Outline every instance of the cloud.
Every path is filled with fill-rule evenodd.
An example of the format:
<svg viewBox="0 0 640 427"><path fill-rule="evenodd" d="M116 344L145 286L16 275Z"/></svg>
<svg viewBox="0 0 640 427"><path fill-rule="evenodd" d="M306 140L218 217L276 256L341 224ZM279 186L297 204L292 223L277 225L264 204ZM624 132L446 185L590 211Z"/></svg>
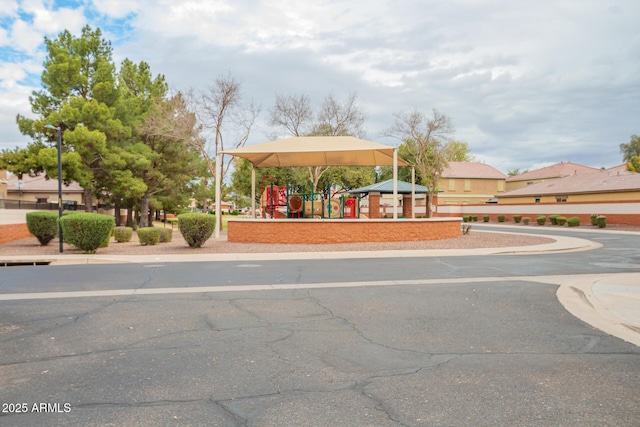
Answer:
<svg viewBox="0 0 640 427"><path fill-rule="evenodd" d="M149 63L153 72L162 74L177 88L202 88L227 71L241 80L246 94L262 105L264 116L277 94L308 94L317 106L328 93L342 99L354 91L367 115L368 138L394 144L379 135L393 122L392 113L415 108L429 112L433 107L450 116L457 127L457 138L467 141L473 154L503 171L565 160L596 166L621 164L618 145L638 133L636 112L640 110L640 41L636 32L640 3L633 0L600 1L542 0L535 2L476 1L468 0L405 2L374 0L295 2L288 0L184 0L95 0L78 2L76 7L33 0L7 3L0 31L0 45L13 45L37 64L41 64L42 37L69 28L75 35L86 22L102 28L113 44L116 63L125 58ZM40 74L24 56L0 64L2 88L11 100L25 95L26 77ZM249 143L263 142L269 130L264 117Z"/></svg>
<svg viewBox="0 0 640 427"><path fill-rule="evenodd" d="M91 3L99 14L103 15L109 18L119 19L124 18L137 12L140 8L140 2L129 0L92 0Z"/></svg>

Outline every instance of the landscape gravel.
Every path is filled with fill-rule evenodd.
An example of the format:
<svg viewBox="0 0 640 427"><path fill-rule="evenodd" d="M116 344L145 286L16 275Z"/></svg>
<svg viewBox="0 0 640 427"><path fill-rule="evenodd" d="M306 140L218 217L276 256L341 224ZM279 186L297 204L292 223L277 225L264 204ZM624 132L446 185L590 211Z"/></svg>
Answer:
<svg viewBox="0 0 640 427"><path fill-rule="evenodd" d="M396 242L377 242L334 244L282 244L238 243L228 242L226 232L221 233L220 239L211 238L200 248L190 248L176 228L173 232L172 241L151 246L143 246L139 242L135 232L131 241L126 243L118 243L112 239L108 247L98 249L97 253L105 255L183 254L226 253L304 252L357 251L400 250L451 249L468 249L506 247L539 245L555 242L552 238L514 234L507 234L472 230L469 234L450 239L422 241ZM46 246L40 246L38 240L34 237L10 242L0 245L0 256L32 255L54 255L59 253L59 244L56 238ZM65 243L63 247L64 252L70 254L78 254L82 252L73 246Z"/></svg>

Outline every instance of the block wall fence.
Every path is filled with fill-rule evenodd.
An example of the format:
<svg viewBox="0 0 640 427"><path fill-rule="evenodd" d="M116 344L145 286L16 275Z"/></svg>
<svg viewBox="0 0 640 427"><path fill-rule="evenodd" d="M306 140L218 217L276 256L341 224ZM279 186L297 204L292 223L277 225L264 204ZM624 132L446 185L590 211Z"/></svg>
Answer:
<svg viewBox="0 0 640 427"><path fill-rule="evenodd" d="M607 224L640 226L640 201L630 201L628 202L584 203L551 203L510 205L502 204L460 205L452 205L438 206L437 217L460 217L466 215L477 215L480 222L483 216L489 215L491 222L496 222L498 215L504 215L507 221L513 221L513 215L529 216L535 221L535 216L556 214L568 217L579 217L582 224L590 224L590 218L592 214L607 216Z"/></svg>

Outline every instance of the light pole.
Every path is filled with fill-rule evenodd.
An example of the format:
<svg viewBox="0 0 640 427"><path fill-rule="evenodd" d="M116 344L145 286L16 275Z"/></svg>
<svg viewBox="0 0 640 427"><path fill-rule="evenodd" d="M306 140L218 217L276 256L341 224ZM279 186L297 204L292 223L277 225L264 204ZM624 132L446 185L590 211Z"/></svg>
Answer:
<svg viewBox="0 0 640 427"><path fill-rule="evenodd" d="M51 124L47 124L44 128L56 130L57 134L57 151L58 173L58 223L59 245L59 252L63 254L63 236L61 224L61 219L63 210L62 201L62 176L61 153L61 127L56 127Z"/></svg>

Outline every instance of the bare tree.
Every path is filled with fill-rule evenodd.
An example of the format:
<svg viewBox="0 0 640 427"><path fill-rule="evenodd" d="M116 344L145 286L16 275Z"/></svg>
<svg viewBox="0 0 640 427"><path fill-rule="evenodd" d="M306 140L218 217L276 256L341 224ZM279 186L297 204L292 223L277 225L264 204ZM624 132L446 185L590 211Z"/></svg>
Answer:
<svg viewBox="0 0 640 427"><path fill-rule="evenodd" d="M303 136L309 134L313 119L313 111L311 107L309 97L305 95L295 96L289 96L277 95L275 104L270 110L270 114L269 125L285 129L286 133L295 137Z"/></svg>
<svg viewBox="0 0 640 427"><path fill-rule="evenodd" d="M247 104L243 102L241 83L229 73L217 77L214 85L209 86L200 95L195 97L198 105L197 111L200 123L213 133L214 143L214 155L226 149L238 148L244 146L248 139L253 126L260 110L252 101ZM231 164L222 155L221 180L225 176ZM215 176L215 170L208 154L206 156L212 176ZM207 153L206 140L200 140L202 153Z"/></svg>
<svg viewBox="0 0 640 427"><path fill-rule="evenodd" d="M335 99L332 94L326 97L318 114L317 119L312 131L312 135L321 136L352 136L360 138L365 138L365 133L363 125L367 117L356 104L357 98L356 94L351 93L345 101L341 103Z"/></svg>
<svg viewBox="0 0 640 427"><path fill-rule="evenodd" d="M298 96L277 96L275 105L270 111L270 124L285 130L290 136L353 136L363 138L365 134L363 127L366 117L357 104L357 98L356 94L351 94L344 102L340 102L330 95L325 98L322 105L315 118L308 97L304 95ZM323 166L307 167L311 182L317 187L319 180L329 167Z"/></svg>
<svg viewBox="0 0 640 427"><path fill-rule="evenodd" d="M403 141L409 155L405 160L415 167L424 183L428 188L429 193L428 208L432 203L433 197L437 192L437 185L443 171L448 166L446 147L454 132L454 128L449 117L433 109L431 116L416 110L395 114L395 123L385 134ZM427 209L429 217L431 214L430 209Z"/></svg>

